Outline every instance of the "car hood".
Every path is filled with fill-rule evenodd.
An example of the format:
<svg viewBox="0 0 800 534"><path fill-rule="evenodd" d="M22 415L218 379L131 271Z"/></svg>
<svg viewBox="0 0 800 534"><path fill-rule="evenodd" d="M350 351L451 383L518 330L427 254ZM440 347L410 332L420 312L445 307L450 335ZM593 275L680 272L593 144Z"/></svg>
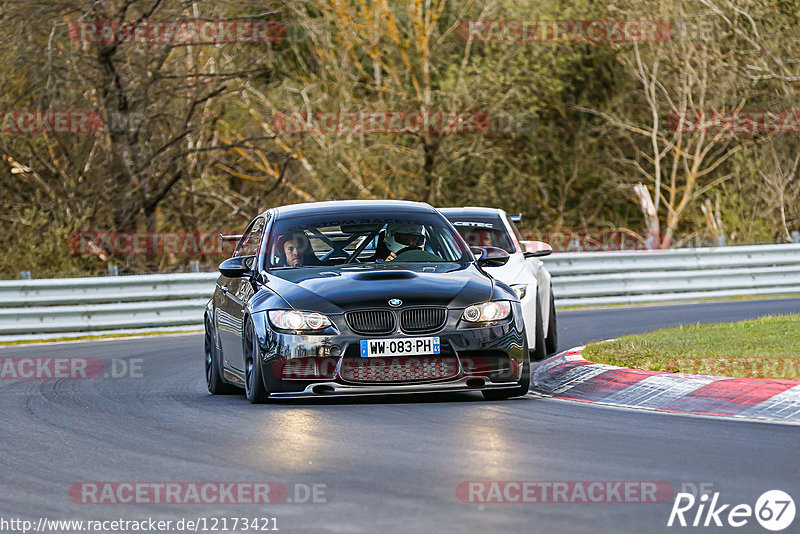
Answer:
<svg viewBox="0 0 800 534"><path fill-rule="evenodd" d="M387 308L389 299L401 299L404 306L433 305L461 308L490 299L493 288L492 280L471 264L445 263L403 263L395 265L377 264L278 270L269 273L269 287L296 309L326 313L340 313L353 309L375 307Z"/></svg>

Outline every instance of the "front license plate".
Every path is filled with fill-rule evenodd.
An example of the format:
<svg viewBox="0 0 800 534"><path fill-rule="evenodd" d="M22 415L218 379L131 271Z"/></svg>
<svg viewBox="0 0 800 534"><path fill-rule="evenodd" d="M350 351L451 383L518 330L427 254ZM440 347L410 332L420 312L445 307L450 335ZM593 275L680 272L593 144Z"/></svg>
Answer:
<svg viewBox="0 0 800 534"><path fill-rule="evenodd" d="M360 351L361 357L395 356L406 355L437 355L441 353L440 337L423 337L419 338L408 338L360 340Z"/></svg>

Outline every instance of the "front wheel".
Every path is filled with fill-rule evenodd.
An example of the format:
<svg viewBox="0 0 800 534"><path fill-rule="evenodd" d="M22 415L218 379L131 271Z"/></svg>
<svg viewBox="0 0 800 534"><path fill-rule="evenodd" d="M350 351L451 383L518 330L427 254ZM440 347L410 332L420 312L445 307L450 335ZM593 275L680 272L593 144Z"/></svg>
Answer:
<svg viewBox="0 0 800 534"><path fill-rule="evenodd" d="M536 303L535 337L535 346L530 355L532 361L539 361L544 360L547 356L546 338L545 337L543 328L541 304L537 294Z"/></svg>
<svg viewBox="0 0 800 534"><path fill-rule="evenodd" d="M547 353L552 355L557 352L558 346L557 318L556 314L554 298L551 286L550 297L550 313L547 336L545 341Z"/></svg>
<svg viewBox="0 0 800 534"><path fill-rule="evenodd" d="M260 351L252 320L248 318L245 330L245 334L243 342L243 349L246 356L245 367L246 371L245 382L245 391L247 399L254 404L266 403L269 397L269 393L264 384L260 359Z"/></svg>

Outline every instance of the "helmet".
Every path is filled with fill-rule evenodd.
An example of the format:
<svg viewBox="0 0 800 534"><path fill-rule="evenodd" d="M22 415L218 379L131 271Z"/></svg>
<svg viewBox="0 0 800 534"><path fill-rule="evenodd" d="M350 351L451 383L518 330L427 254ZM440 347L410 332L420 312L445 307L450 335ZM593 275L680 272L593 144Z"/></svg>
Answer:
<svg viewBox="0 0 800 534"><path fill-rule="evenodd" d="M406 247L413 246L423 248L425 243L425 233L422 225L408 224L391 224L387 226L385 238L385 244L390 251L396 253Z"/></svg>

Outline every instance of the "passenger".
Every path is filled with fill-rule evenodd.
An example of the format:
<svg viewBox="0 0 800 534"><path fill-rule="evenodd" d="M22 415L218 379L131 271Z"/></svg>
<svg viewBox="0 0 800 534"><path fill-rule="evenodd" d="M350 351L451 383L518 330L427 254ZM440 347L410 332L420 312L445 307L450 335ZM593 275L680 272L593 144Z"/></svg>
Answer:
<svg viewBox="0 0 800 534"><path fill-rule="evenodd" d="M314 254L307 236L303 233L292 233L280 237L276 244L276 252L280 259L279 266L295 267L314 266L321 265L315 254Z"/></svg>

